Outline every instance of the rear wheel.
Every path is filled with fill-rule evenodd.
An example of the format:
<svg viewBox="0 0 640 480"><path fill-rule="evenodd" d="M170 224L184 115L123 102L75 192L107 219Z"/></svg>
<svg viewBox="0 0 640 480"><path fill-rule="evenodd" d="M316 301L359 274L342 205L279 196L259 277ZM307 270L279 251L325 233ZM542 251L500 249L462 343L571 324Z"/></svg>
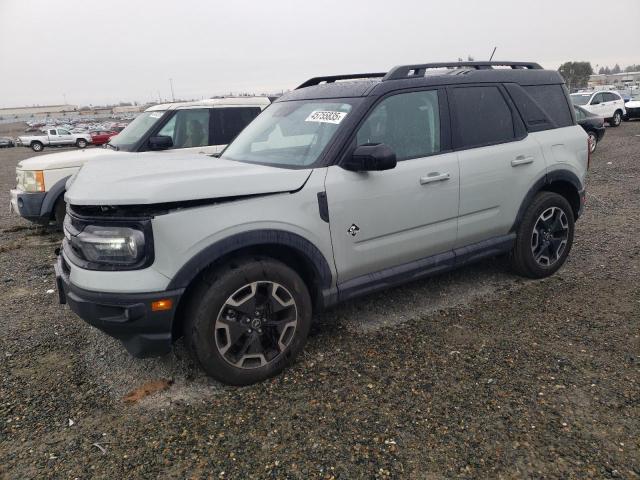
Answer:
<svg viewBox="0 0 640 480"><path fill-rule="evenodd" d="M81 138L76 141L76 145L77 147L82 149L86 148L87 144L87 142L86 140Z"/></svg>
<svg viewBox="0 0 640 480"><path fill-rule="evenodd" d="M38 152L42 151L44 146L41 142L37 141L33 141L30 145L33 151Z"/></svg>
<svg viewBox="0 0 640 480"><path fill-rule="evenodd" d="M233 261L206 274L191 296L186 312L185 338L188 348L207 374L224 383L235 385L248 385L276 375L291 363L304 346L311 324L312 305L308 289L298 274L286 265L267 257L255 257Z"/></svg>
<svg viewBox="0 0 640 480"><path fill-rule="evenodd" d="M621 123L622 119L622 112L618 109L614 114L610 122L610 126L614 127L618 127Z"/></svg>
<svg viewBox="0 0 640 480"><path fill-rule="evenodd" d="M572 208L566 199L557 193L549 192L539 192L527 209L518 228L515 245L511 255L511 262L514 269L521 275L532 278L541 278L549 276L556 272L564 263L570 251L572 245L574 232L574 216Z"/></svg>

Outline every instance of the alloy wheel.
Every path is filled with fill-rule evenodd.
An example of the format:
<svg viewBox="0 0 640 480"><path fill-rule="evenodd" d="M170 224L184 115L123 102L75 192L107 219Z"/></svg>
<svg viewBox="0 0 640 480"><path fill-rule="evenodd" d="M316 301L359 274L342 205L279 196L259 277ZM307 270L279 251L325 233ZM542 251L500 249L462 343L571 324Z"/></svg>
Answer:
<svg viewBox="0 0 640 480"><path fill-rule="evenodd" d="M553 265L560 259L566 248L569 235L569 224L566 213L559 207L549 207L543 211L536 222L532 233L531 242L531 248L534 259L538 264L544 267L549 267Z"/></svg>
<svg viewBox="0 0 640 480"><path fill-rule="evenodd" d="M295 299L283 285L269 281L257 281L246 285L234 292L226 301L219 311L214 328L215 341L219 354L230 364L239 368L249 369L262 367L278 359L292 342L298 323L298 313Z"/></svg>
<svg viewBox="0 0 640 480"><path fill-rule="evenodd" d="M589 139L589 149L592 154L595 150L597 145L597 139L596 135L592 132L591 131L588 135Z"/></svg>

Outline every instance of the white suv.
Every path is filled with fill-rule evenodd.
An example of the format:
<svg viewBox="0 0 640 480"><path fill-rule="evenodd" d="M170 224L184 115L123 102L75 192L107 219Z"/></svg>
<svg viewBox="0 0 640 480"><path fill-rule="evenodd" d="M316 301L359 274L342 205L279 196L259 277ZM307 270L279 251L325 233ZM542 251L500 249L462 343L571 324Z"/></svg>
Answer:
<svg viewBox="0 0 640 480"><path fill-rule="evenodd" d="M167 354L174 339L184 335L188 348L208 374L228 384L250 384L280 372L304 346L314 311L354 297L461 266L485 257L509 253L516 272L534 279L551 275L563 264L571 248L575 221L582 212L589 152L587 134L576 123L569 97L559 74L529 63L470 62L399 66L389 72L314 78L283 96L264 111L216 158L205 156L177 159L166 157L143 158L127 155L88 163L73 180L65 197L69 205L62 248L55 268L60 299L87 322L120 339L134 356Z"/></svg>
<svg viewBox="0 0 640 480"><path fill-rule="evenodd" d="M18 163L16 170L17 187L10 192L12 210L28 220L42 224L54 221L61 227L65 212L64 194L66 181L90 159L107 155L119 156L124 152L145 152L165 150L209 154L218 153L271 102L268 97L229 97L190 102L164 104L151 107L137 117L116 136L112 137L107 145L107 149L96 149L77 151L69 151L26 159Z"/></svg>
<svg viewBox="0 0 640 480"><path fill-rule="evenodd" d="M586 110L601 117L605 118L609 125L615 127L619 126L626 113L625 104L623 99L617 92L611 91L596 91L594 92L582 92L571 94L571 99L574 105L580 106Z"/></svg>

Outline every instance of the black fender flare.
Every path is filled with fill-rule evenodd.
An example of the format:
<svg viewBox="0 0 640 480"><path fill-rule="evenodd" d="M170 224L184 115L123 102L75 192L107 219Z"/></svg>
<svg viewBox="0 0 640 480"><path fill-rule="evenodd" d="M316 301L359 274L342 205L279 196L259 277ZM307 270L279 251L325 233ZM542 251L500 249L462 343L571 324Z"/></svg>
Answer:
<svg viewBox="0 0 640 480"><path fill-rule="evenodd" d="M584 187L578 177L573 172L563 169L558 170L554 170L545 174L536 181L528 191L520 205L516 218L509 232L515 232L523 216L526 209L532 201L536 194L546 186L556 181L562 181L570 183L575 188L577 193L583 192Z"/></svg>
<svg viewBox="0 0 640 480"><path fill-rule="evenodd" d="M184 264L173 277L166 290L185 288L209 265L225 255L247 247L265 245L279 245L291 248L308 260L313 267L320 282L318 286L323 290L330 289L332 282L332 274L328 263L321 251L310 241L297 234L283 230L269 229L261 229L239 233L226 238L206 247Z"/></svg>
<svg viewBox="0 0 640 480"><path fill-rule="evenodd" d="M65 192L65 187L67 182L71 175L63 178L56 182L48 191L44 199L42 204L40 213L41 217L50 216L54 209L57 201Z"/></svg>

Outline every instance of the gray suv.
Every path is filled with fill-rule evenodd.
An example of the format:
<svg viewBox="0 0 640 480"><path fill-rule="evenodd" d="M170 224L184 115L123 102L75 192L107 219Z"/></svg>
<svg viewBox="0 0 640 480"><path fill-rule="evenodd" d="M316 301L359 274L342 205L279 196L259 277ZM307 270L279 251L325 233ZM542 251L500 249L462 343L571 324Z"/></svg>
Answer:
<svg viewBox="0 0 640 480"><path fill-rule="evenodd" d="M56 266L60 300L89 323L118 338L134 356L167 354L174 340L182 335L193 356L209 375L229 384L245 385L273 376L292 362L305 343L315 311L358 296L469 264L485 257L508 254L517 273L533 278L548 277L563 265L571 248L576 220L582 212L589 155L587 134L578 126L561 76L532 63L496 62L401 65L388 72L312 78L268 107L220 154L214 156L126 155L88 162L76 176L66 194L65 238Z"/></svg>

